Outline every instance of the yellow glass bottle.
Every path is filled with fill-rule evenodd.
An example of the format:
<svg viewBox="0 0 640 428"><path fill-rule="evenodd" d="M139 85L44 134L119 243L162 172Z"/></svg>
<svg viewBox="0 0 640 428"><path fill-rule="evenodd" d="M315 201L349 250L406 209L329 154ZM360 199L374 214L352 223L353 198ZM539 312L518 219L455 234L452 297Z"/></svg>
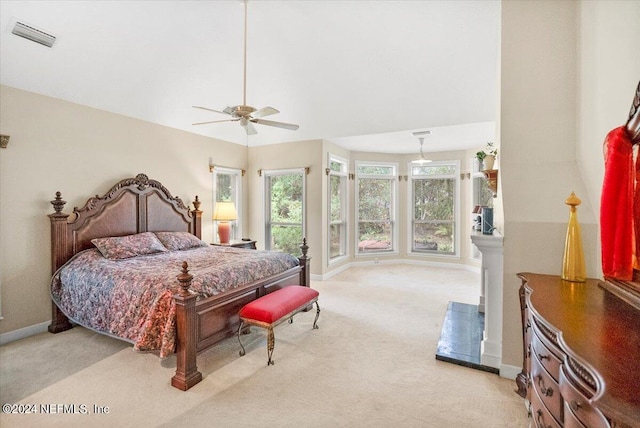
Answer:
<svg viewBox="0 0 640 428"><path fill-rule="evenodd" d="M569 220L565 243L562 271L562 279L567 281L576 282L586 282L586 268L582 243L580 226L577 219L577 211L576 206L581 205L581 200L573 193L566 199L565 203L570 206L570 211Z"/></svg>

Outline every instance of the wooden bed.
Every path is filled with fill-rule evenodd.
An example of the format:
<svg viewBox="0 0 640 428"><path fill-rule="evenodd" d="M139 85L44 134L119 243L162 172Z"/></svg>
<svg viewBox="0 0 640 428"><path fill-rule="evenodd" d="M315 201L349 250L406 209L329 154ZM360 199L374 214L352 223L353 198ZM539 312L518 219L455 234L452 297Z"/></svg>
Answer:
<svg viewBox="0 0 640 428"><path fill-rule="evenodd" d="M62 211L66 202L59 191L51 202L55 212L49 215L51 226L51 252L52 274L76 253L94 246L90 241L95 238L122 236L145 232L189 232L200 238L202 213L199 209L200 203L197 196L193 202L194 209L185 206L181 199L173 196L160 182L150 179L144 174L139 174L135 177L124 179L115 184L105 195L90 197L82 208L74 208L72 216ZM306 242L302 243L299 265L284 272L196 302L196 295L188 291L192 277L185 262L181 272L176 272L176 283L182 287L182 291L174 295L176 307L176 343L177 369L170 382L176 389L187 390L203 378L196 365L196 355L223 339L236 333L239 325L238 311L243 305L268 293L289 285L310 286L310 273ZM64 331L74 326L54 303L52 307L52 321L48 329L52 334Z"/></svg>

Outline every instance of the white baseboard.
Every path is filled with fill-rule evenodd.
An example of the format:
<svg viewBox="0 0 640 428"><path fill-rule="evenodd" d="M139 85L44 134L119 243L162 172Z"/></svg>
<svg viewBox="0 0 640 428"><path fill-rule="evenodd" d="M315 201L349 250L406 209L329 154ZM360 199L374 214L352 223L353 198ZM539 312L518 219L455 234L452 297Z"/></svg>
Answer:
<svg viewBox="0 0 640 428"><path fill-rule="evenodd" d="M521 373L522 369L522 367L507 365L501 365L500 368L500 376L506 378L514 380L516 379L517 375Z"/></svg>
<svg viewBox="0 0 640 428"><path fill-rule="evenodd" d="M321 281L327 280L336 275L345 271L349 269L352 265L351 263L347 263L322 275L316 275L312 274L310 279Z"/></svg>
<svg viewBox="0 0 640 428"><path fill-rule="evenodd" d="M375 265L392 265L403 264L412 265L433 267L472 271L470 272L480 273L480 268L478 267L464 264L429 261L410 259L390 259L386 260L382 259L376 261L372 260L362 261L354 261L343 265L322 275L311 275L311 279L322 281L327 280L336 275L347 270L352 267L365 267Z"/></svg>
<svg viewBox="0 0 640 428"><path fill-rule="evenodd" d="M46 332L48 331L48 327L51 323L51 321L47 321L45 322L26 327L6 333L0 334L0 345L4 345L11 342L26 338L27 337Z"/></svg>

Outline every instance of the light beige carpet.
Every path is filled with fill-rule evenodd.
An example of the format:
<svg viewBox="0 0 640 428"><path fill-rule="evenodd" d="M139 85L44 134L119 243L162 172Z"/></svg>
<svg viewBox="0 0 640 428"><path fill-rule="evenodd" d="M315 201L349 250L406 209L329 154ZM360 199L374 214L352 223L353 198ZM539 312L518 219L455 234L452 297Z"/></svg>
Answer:
<svg viewBox="0 0 640 428"><path fill-rule="evenodd" d="M275 365L267 367L264 330L256 329L243 339L248 355L239 358L237 339L231 338L199 356L198 367L205 379L186 393L169 386L175 370L175 358L161 362L154 353L135 353L128 344L78 328L56 335L46 333L0 347L0 396L2 403L36 404L38 414L0 415L1 427L145 427L149 426L238 427L526 427L528 423L523 401L515 392L515 382L495 375L435 360L435 352L448 300L477 304L479 284L478 274L462 271L404 265L379 265L363 268L353 268L325 282L315 281L312 286L320 291L321 312L318 330L311 330L315 311L297 314L293 324L285 323L276 328ZM77 410L89 414L41 414L40 404L75 405ZM95 414L95 405L109 413Z"/></svg>

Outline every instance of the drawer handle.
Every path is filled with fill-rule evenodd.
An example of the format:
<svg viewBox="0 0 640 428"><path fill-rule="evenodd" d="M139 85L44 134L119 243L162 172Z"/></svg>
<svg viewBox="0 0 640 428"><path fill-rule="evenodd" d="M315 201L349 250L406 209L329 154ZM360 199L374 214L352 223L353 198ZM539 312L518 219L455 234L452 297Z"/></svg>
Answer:
<svg viewBox="0 0 640 428"><path fill-rule="evenodd" d="M546 359L549 360L550 360L550 357L547 355L545 355L538 353L538 357L541 362Z"/></svg>
<svg viewBox="0 0 640 428"><path fill-rule="evenodd" d="M544 384L544 381L541 375L538 375L537 378L538 386L539 386L542 393L546 396L551 397L553 394L553 389L550 387L546 388Z"/></svg>
<svg viewBox="0 0 640 428"><path fill-rule="evenodd" d="M547 428L553 428L549 425L545 425L544 423L544 419L542 410L538 409L537 412L537 424L542 427Z"/></svg>
<svg viewBox="0 0 640 428"><path fill-rule="evenodd" d="M576 412L582 408L582 405L574 400L573 399L570 403L570 406L573 411Z"/></svg>

